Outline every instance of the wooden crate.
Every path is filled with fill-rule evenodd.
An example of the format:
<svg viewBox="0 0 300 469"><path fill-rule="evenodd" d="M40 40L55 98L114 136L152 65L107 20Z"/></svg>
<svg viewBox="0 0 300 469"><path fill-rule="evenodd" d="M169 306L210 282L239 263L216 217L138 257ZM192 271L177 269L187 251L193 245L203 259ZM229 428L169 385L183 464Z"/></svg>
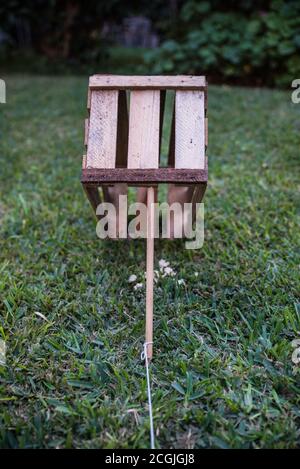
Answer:
<svg viewBox="0 0 300 469"><path fill-rule="evenodd" d="M102 200L114 203L118 208L118 195L127 193L128 186L138 186L138 201L145 200L145 187L168 183L168 202L201 202L207 183L208 172L206 155L207 139L207 86L205 76L140 76L94 75L89 78L88 99L88 117L85 122L85 137L86 153L83 157L81 182L94 210ZM174 106L172 118L167 167L160 167L160 153L165 105L166 90L175 90Z"/></svg>

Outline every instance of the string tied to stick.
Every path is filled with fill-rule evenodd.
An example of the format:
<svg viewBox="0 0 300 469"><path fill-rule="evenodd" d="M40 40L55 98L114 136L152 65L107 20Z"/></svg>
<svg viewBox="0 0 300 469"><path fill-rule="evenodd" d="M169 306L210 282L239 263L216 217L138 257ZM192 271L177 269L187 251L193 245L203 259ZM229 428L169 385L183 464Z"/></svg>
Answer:
<svg viewBox="0 0 300 469"><path fill-rule="evenodd" d="M148 404L149 413L150 431L150 441L151 449L155 449L154 425L153 420L152 406L151 385L150 380L149 365L147 349L148 345L152 345L154 343L152 342L145 342L143 345L143 350L141 354L141 361L145 361L146 373L147 384Z"/></svg>

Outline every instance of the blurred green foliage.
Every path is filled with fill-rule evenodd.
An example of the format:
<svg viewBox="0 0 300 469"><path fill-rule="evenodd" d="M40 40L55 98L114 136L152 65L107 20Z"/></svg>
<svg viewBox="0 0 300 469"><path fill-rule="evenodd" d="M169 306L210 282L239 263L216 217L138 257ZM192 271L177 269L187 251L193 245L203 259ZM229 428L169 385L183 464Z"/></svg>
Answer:
<svg viewBox="0 0 300 469"><path fill-rule="evenodd" d="M215 80L235 81L262 85L277 85L281 86L290 85L292 79L300 75L300 2L293 0L273 0L262 5L260 9L253 6L256 2L228 2L224 11L224 3L219 0L203 2L191 0L185 2L180 12L178 28L175 35L171 36L162 44L160 48L147 53L145 59L147 65L154 67L153 73L203 73L211 75Z"/></svg>
<svg viewBox="0 0 300 469"><path fill-rule="evenodd" d="M0 5L0 64L2 69L12 72L27 71L33 73L138 73L155 74L176 73L206 74L211 82L222 82L252 85L277 86L284 87L300 76L300 0L212 0L203 1L195 0L134 0L130 3L119 0L104 1L94 0L87 2L83 0L8 0ZM133 16L143 16L149 18L162 44L158 49L128 48L120 41L104 38L102 32L104 25L121 25L124 19Z"/></svg>

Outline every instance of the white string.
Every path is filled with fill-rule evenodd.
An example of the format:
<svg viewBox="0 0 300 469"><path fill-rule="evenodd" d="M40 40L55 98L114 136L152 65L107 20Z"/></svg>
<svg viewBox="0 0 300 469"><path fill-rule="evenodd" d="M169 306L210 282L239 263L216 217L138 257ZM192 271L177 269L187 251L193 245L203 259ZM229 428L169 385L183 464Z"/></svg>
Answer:
<svg viewBox="0 0 300 469"><path fill-rule="evenodd" d="M147 351L147 346L151 344L153 344L153 342L145 342L143 346L143 351L141 354L141 360L146 362L145 363L146 369L147 387L148 401L149 412L150 430L150 437L151 449L155 449L154 425L153 423L152 404L151 391L150 380L149 367Z"/></svg>

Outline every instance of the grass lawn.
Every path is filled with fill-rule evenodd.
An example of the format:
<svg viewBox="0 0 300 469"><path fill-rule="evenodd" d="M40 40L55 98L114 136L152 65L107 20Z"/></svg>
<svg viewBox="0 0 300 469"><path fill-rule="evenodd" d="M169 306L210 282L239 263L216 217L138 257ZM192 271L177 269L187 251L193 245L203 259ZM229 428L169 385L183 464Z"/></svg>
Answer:
<svg viewBox="0 0 300 469"><path fill-rule="evenodd" d="M0 334L7 344L6 366L0 366L0 447L140 448L150 446L145 373L139 358L144 337L144 290L134 290L127 278L133 273L143 282L145 266L145 241L102 242L96 237L95 222L79 181L83 148L83 121L85 116L87 80L83 78L53 78L7 76L7 105L0 105L0 230ZM177 278L162 278L155 288L155 356L152 367L154 417L159 447L202 448L294 448L300 444L299 369L292 361L292 341L300 335L299 273L299 181L300 105L292 105L288 92L211 86L209 90L209 184L205 200L205 244L200 251L187 251L181 241L157 241L156 262L163 257L177 272ZM178 285L177 279L184 279L186 285Z"/></svg>

